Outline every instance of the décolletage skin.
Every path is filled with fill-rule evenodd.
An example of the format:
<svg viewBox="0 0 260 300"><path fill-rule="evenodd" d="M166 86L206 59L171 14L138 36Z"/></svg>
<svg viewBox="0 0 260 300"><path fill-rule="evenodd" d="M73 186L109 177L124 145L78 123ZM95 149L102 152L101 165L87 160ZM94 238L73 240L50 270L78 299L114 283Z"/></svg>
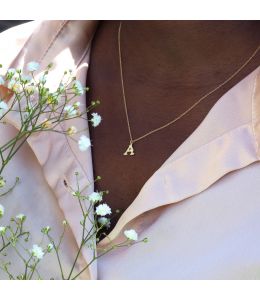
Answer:
<svg viewBox="0 0 260 300"><path fill-rule="evenodd" d="M178 116L190 107L202 96L220 84L236 71L251 55L259 44L260 30L260 21L122 21L121 38L122 59L126 98L128 102L128 111L133 138L136 138L155 128L159 127ZM234 78L216 92L205 99L186 115L170 126L134 144L135 156L122 156L129 144L129 137L123 103L120 75L117 38L119 21L105 21L100 22L92 42L92 48L87 80L90 91L87 95L87 102L92 100L99 99L101 104L96 111L101 114L104 122L95 129L89 128L93 146L92 150L94 171L95 176L100 175L103 179L95 184L96 190L109 190L110 194L105 197L105 201L109 204L113 211L120 209L120 214L112 220L111 225L106 234L112 230L120 216L135 198L144 184L149 178L197 127L212 107L224 93L251 72L259 65L260 53Z"/></svg>

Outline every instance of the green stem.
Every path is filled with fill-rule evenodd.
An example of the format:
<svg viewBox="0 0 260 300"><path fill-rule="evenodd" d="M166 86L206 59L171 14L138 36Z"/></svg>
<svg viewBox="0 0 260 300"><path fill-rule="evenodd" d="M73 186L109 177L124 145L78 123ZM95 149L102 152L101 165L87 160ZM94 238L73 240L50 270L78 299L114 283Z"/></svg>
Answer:
<svg viewBox="0 0 260 300"><path fill-rule="evenodd" d="M51 242L54 248L54 250L56 254L60 270L63 281L65 279L63 270L60 258L58 251L58 248L60 247L56 247L56 246L53 239L52 238L48 233L47 235L48 237L50 242Z"/></svg>
<svg viewBox="0 0 260 300"><path fill-rule="evenodd" d="M0 194L0 197L2 197L6 195L12 191L15 187L19 181L19 179L20 178L16 177L16 180L13 186L8 190L2 194Z"/></svg>
<svg viewBox="0 0 260 300"><path fill-rule="evenodd" d="M1 249L0 247L0 253L12 243L10 242L6 243ZM17 238L19 238L24 235L28 235L30 233L28 232L23 232L23 233L18 235Z"/></svg>
<svg viewBox="0 0 260 300"><path fill-rule="evenodd" d="M83 227L82 238L81 243L76 256L73 263L71 270L69 274L68 279L69 280L72 274L74 269L80 253L82 248L84 244L85 227L85 225L86 219L84 216Z"/></svg>

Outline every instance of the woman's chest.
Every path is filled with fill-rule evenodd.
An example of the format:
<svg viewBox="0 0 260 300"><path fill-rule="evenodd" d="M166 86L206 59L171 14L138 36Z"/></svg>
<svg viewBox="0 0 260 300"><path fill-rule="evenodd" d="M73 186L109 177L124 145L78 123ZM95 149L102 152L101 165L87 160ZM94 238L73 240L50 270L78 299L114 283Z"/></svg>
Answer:
<svg viewBox="0 0 260 300"><path fill-rule="evenodd" d="M127 110L123 98L119 63L118 42L117 38L118 22L104 22L97 31L92 43L89 70L87 76L87 84L90 88L87 98L87 103L93 100L100 100L102 104L95 110L102 116L103 122L96 128L90 127L90 136L93 146L92 151L94 175L100 175L103 180L96 182L95 190L110 190L104 200L114 211L119 208L120 212L112 221L108 233L114 226L120 216L134 200L144 184L160 167L169 156L184 142L200 123L223 93L223 89L206 99L191 111L175 122L159 131L148 135L135 143L134 148L135 156L123 155L127 148L130 140L129 131L129 126L134 140L158 128L175 119L186 111L202 96L210 89L204 86L190 87L189 81L180 86L174 84L169 76L168 82L149 82L149 78L144 78L131 72L128 65L132 65L131 71L135 62L131 60L131 55L125 46L125 53L129 53L126 60L124 56L124 78L125 98L127 102ZM229 89L231 85L227 84L225 89ZM129 117L129 124L126 122ZM217 87L217 82L213 87Z"/></svg>
<svg viewBox="0 0 260 300"><path fill-rule="evenodd" d="M92 150L93 166L94 176L101 176L103 180L95 182L95 190L109 190L109 194L105 196L105 200L112 209L112 211L119 209L120 213L112 220L111 229L113 228L119 217L135 198L142 187L149 178L163 163L171 154L178 144L188 135L189 131L186 127L181 128L180 124L175 129L170 127L156 134L152 134L134 144L134 149L135 155L129 156L123 155L129 144L130 139L123 99L121 86L118 53L116 46L116 37L115 26L108 25L103 27L96 34L92 44L90 63L87 78L87 84L90 88L90 92L87 96L87 105L92 100L100 99L101 103L96 110L102 117L102 122L98 127L94 128L90 127L90 137L93 145ZM151 97L152 91L138 83L136 87L129 85L126 77L126 84L127 92L131 92L128 96L128 112L130 127L134 139L163 124L177 113L176 112L170 113L170 101L166 102L165 99L158 97L155 102L155 96ZM131 89L135 90L136 97L132 99Z"/></svg>

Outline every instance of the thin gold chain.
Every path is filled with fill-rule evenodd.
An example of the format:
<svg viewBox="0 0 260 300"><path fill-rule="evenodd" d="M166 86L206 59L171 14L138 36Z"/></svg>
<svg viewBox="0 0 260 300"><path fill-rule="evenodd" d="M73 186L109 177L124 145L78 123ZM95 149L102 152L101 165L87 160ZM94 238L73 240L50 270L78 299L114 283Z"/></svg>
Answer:
<svg viewBox="0 0 260 300"><path fill-rule="evenodd" d="M127 103L125 93L122 65L121 46L121 23L123 22L120 22L118 32L118 41L119 59L120 71L122 88L123 100L127 123L130 139L130 144L132 145L133 143L138 141L146 137L167 127L175 122L185 115L203 100L210 95L216 91L227 83L233 78L250 62L252 58L256 55L260 48L259 44L257 48L249 58L241 65L237 71L236 71L229 77L223 82L215 88L203 96L197 101L188 109L184 112L174 119L159 127L150 131L143 135L137 138L133 139L130 124L127 107Z"/></svg>

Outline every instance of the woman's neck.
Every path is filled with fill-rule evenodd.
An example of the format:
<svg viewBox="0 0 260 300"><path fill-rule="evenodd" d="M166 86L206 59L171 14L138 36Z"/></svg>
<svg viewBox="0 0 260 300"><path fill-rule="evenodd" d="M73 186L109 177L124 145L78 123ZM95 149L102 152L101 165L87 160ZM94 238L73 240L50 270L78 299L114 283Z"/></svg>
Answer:
<svg viewBox="0 0 260 300"><path fill-rule="evenodd" d="M180 86L185 80L185 85L197 86L199 84L210 85L228 76L247 60L257 47L260 41L260 22L256 21L122 21L121 38L122 55L123 67L126 66L128 75L134 79L140 80L148 84L154 85L159 83L160 86L165 88L164 84L168 87L171 82Z"/></svg>

